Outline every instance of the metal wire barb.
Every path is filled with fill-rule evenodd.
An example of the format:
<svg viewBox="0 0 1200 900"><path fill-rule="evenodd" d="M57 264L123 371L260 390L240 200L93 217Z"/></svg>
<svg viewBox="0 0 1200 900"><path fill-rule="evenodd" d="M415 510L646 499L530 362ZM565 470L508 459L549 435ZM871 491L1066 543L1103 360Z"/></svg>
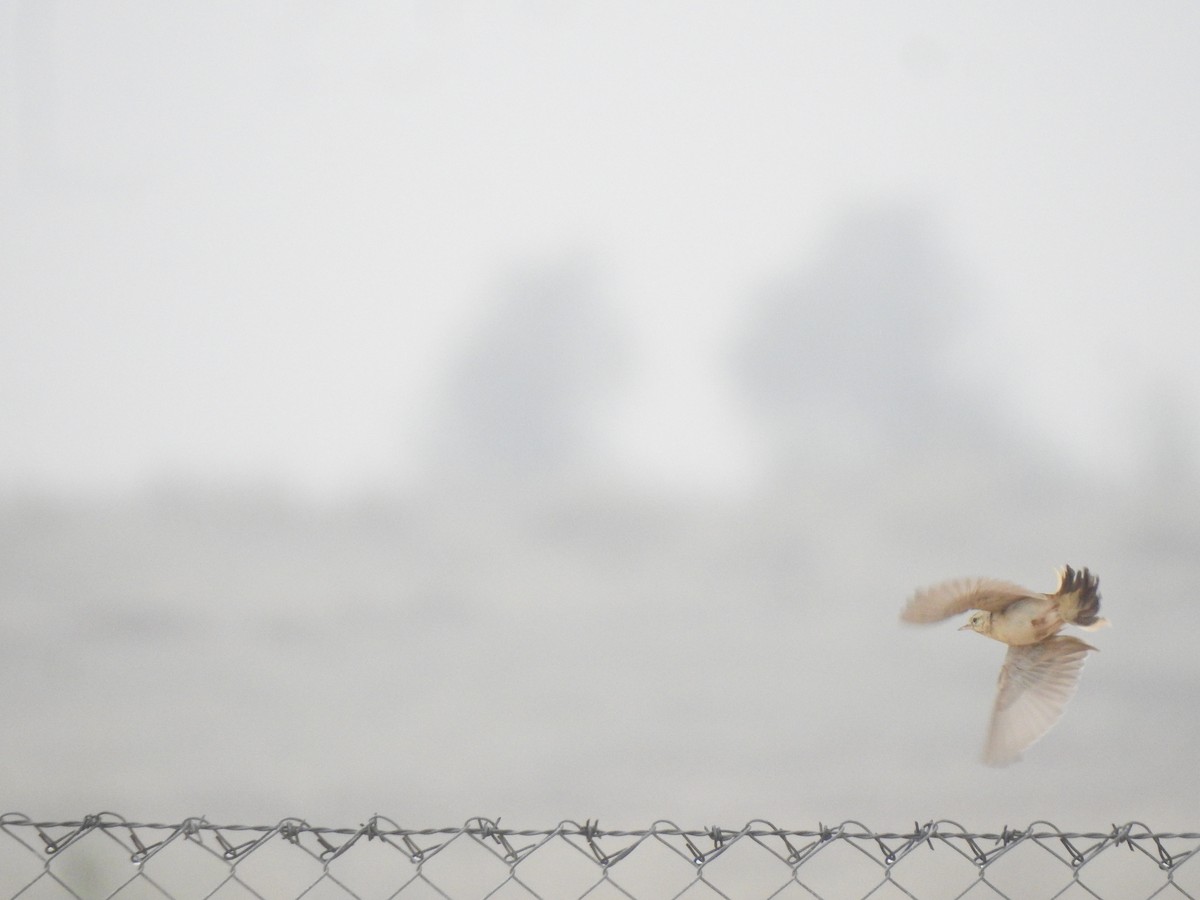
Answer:
<svg viewBox="0 0 1200 900"><path fill-rule="evenodd" d="M756 819L737 830L714 826L688 830L664 819L638 830L603 829L597 821L562 821L551 829L504 829L497 818L473 817L458 827L412 828L377 814L355 827L322 827L291 817L272 825L220 825L195 816L174 824L136 822L105 811L72 821L37 821L17 812L0 815L0 897L194 898L246 896L260 898L390 898L462 900L469 898L692 898L964 898L1200 898L1200 833L1156 833L1142 822L1114 823L1109 831L1072 832L1040 820L1021 828L975 833L948 819L914 822L910 832L875 832L856 820L810 829L787 829ZM1130 854L1109 853L1124 846Z"/></svg>

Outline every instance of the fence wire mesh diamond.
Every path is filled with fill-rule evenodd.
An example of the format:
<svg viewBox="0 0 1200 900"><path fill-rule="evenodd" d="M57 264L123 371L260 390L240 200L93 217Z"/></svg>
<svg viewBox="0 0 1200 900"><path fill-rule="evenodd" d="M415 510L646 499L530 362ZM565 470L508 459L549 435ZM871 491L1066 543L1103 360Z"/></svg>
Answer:
<svg viewBox="0 0 1200 900"><path fill-rule="evenodd" d="M1041 820L1023 828L976 834L949 820L916 824L908 832L875 832L856 820L809 830L787 830L758 819L736 830L713 827L687 831L666 820L635 831L601 829L597 823L566 821L546 830L512 830L483 817L449 828L408 828L378 814L355 828L319 827L296 818L262 826L218 825L196 817L174 824L132 822L108 812L66 822L37 822L19 813L0 815L0 896L37 900L53 898L178 898L345 900L349 898L394 898L398 900L527 900L652 898L800 900L804 898L920 898L1112 898L1200 898L1200 833L1158 833L1136 821L1102 832L1068 832Z"/></svg>

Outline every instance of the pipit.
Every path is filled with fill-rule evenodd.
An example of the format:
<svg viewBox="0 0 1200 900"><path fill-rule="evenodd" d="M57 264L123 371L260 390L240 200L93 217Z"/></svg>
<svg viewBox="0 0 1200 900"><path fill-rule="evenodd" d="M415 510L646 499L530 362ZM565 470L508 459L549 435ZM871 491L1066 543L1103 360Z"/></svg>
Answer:
<svg viewBox="0 0 1200 900"><path fill-rule="evenodd" d="M1099 580L1084 567L1080 572L1067 565L1059 572L1059 587L1054 594L1039 593L1011 583L989 579L967 579L945 582L916 592L902 611L901 620L912 623L931 623L975 609L961 630L972 630L1008 645L983 753L984 763L1002 767L1016 761L1056 723L1077 687L1079 675L1088 651L1098 649L1075 637L1058 633L1068 623L1090 632L1109 623L1098 615L1100 603Z"/></svg>

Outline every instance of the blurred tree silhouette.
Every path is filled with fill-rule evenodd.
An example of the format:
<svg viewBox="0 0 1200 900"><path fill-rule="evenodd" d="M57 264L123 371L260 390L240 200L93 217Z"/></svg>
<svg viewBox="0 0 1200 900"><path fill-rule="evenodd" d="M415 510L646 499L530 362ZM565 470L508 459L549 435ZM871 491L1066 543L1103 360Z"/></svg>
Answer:
<svg viewBox="0 0 1200 900"><path fill-rule="evenodd" d="M945 352L965 298L953 265L935 239L926 217L914 207L899 206L860 210L838 225L814 264L798 275L781 279L765 292L756 318L736 360L739 381L750 408L756 412L781 457L795 460L798 448L819 440L836 445L863 435L884 443L909 442L963 412L944 364Z"/></svg>
<svg viewBox="0 0 1200 900"><path fill-rule="evenodd" d="M520 275L509 281L492 313L484 317L460 363L452 373L445 390L442 418L435 426L431 467L436 480L453 485L477 487L576 477L588 463L586 457L594 442L589 435L601 402L614 384L619 349L612 320L599 295L597 280L588 268L569 262Z"/></svg>

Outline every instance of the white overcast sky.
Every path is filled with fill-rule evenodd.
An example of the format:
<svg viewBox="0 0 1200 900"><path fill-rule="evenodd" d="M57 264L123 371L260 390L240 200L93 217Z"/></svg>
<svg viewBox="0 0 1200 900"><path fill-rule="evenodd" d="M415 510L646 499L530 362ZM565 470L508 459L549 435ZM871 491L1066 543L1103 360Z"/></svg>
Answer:
<svg viewBox="0 0 1200 900"><path fill-rule="evenodd" d="M0 485L76 490L133 487L164 478L271 478L313 492L360 488L414 471L447 378L512 276L582 259L625 335L627 376L607 413L605 453L635 477L718 484L743 480L757 463L727 366L757 290L803 270L846 209L899 202L924 209L975 301L959 323L948 373L1049 446L1093 470L1122 472L1136 461L1155 396L1167 396L1186 433L1195 434L1200 320L1200 8L1192 3L347 3L69 3L29 0L0 6ZM1058 425L1064 409L1079 412L1069 429Z"/></svg>

